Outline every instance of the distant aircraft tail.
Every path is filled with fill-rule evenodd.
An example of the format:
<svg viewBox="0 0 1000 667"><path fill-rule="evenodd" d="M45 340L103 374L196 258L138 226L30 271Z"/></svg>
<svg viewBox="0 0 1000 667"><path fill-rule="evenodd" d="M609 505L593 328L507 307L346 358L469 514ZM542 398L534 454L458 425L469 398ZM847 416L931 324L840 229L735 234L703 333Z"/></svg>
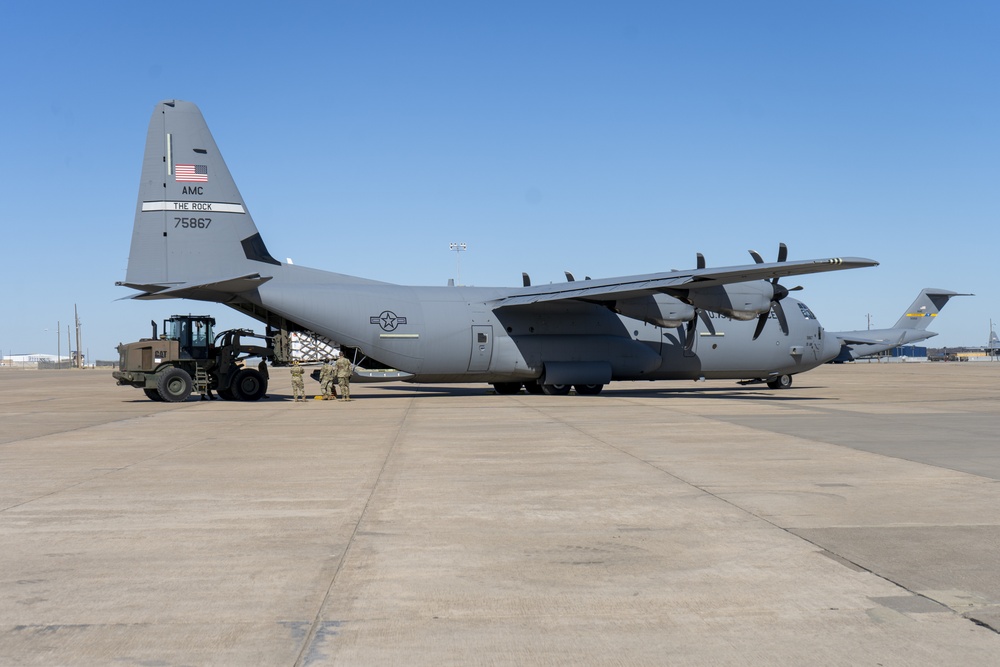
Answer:
<svg viewBox="0 0 1000 667"><path fill-rule="evenodd" d="M204 298L246 291L267 280L281 264L269 254L201 113L194 103L168 99L156 105L149 125L126 278L121 284L145 292L136 298Z"/></svg>
<svg viewBox="0 0 1000 667"><path fill-rule="evenodd" d="M969 296L952 291L930 288L924 288L918 296L896 323L893 329L904 329L925 330L953 296Z"/></svg>
<svg viewBox="0 0 1000 667"><path fill-rule="evenodd" d="M862 356L880 353L899 346L914 343L934 337L937 333L925 330L952 297L969 295L941 289L924 288L893 328L854 331L828 332L828 334L841 340L843 349L833 363L854 360Z"/></svg>

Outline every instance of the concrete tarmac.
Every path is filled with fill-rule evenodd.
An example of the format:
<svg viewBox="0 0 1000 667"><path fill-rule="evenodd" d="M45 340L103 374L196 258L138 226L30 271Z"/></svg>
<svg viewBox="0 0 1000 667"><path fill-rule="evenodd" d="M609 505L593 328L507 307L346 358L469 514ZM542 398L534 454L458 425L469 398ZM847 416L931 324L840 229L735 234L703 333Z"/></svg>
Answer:
<svg viewBox="0 0 1000 667"><path fill-rule="evenodd" d="M498 396L485 385L353 385L355 401L292 403L287 370L273 370L270 397L257 403L214 402L154 403L136 389L116 386L108 371L0 371L0 665L995 665L1000 663L1000 454L1000 363L829 365L803 375L786 392L729 383L616 383L596 397Z"/></svg>

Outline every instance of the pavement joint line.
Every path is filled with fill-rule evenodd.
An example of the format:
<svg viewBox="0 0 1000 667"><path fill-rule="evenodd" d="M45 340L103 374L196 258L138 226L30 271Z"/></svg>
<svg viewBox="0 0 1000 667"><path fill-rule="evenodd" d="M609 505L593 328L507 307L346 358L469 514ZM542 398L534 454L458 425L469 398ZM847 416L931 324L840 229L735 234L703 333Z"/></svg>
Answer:
<svg viewBox="0 0 1000 667"><path fill-rule="evenodd" d="M781 525L770 519L744 507L729 499L695 483L691 482L660 466L655 464L588 432L574 423L560 417L545 413L540 405L534 404L531 408L539 412L588 438L655 469L677 481L720 501L793 537L803 541L817 548L819 552L831 554L835 562L842 561L841 565L856 568L888 583L910 594L944 606L955 616L972 622L999 635L1000 631L986 623L961 613L948 605L909 588L903 584L873 570L804 536L797 533L792 529ZM706 416L680 411L691 416L695 416L710 422L716 420ZM839 447L844 446L827 442L830 446Z"/></svg>
<svg viewBox="0 0 1000 667"><path fill-rule="evenodd" d="M969 621L976 625L993 632L1000 635L1000 628L994 627L988 623L979 619L969 616L967 612L966 614L961 614L961 617Z"/></svg>
<svg viewBox="0 0 1000 667"><path fill-rule="evenodd" d="M971 617L955 609L946 603L914 590L886 575L878 573L859 563L822 545L807 537L798 534L792 529L788 529L774 523L765 518L760 517L766 522L812 545L824 552L834 555L833 561L841 561L860 570L889 583L910 594L923 599L931 601L948 609L953 615L973 623L996 634L1000 634L1000 629L995 628L987 623Z"/></svg>
<svg viewBox="0 0 1000 667"><path fill-rule="evenodd" d="M32 440L73 433L86 430L96 425L92 424L84 424L74 427L33 436L25 437L19 437L15 436L13 440L0 441L0 447L7 445L31 442ZM151 412L140 415L128 415L118 419L110 419L100 424L101 426L126 422L133 420L155 417L166 412L171 412L175 409L179 409L185 405L182 401L171 405L177 406L176 407L155 412Z"/></svg>
<svg viewBox="0 0 1000 667"><path fill-rule="evenodd" d="M396 428L396 432L383 460L364 505L352 530L345 547L340 555L337 565L303 642L302 647L294 663L294 667L303 667L311 662L310 655L315 641L319 635L319 631L323 626L322 618L329 602L330 597L354 543L360 527L365 518L389 461L394 453L414 404L414 398L410 398Z"/></svg>
<svg viewBox="0 0 1000 667"><path fill-rule="evenodd" d="M111 475L159 458L200 445L209 440L207 438L160 452L155 455L134 461L126 465L113 468L93 469L100 470L101 474L92 475L69 485L0 509L0 513L21 507L29 504L67 491L97 479ZM93 427L88 426L77 429L71 431L82 430ZM32 439L24 439L27 441Z"/></svg>

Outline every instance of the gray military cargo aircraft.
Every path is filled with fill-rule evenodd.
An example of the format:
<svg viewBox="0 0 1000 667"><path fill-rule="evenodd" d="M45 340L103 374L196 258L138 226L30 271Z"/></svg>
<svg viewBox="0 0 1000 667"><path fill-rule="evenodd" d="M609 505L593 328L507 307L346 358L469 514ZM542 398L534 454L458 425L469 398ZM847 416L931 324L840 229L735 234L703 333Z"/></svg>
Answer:
<svg viewBox="0 0 1000 667"><path fill-rule="evenodd" d="M171 100L156 104L148 132L126 278L119 284L139 291L135 299L181 298L221 303L267 324L268 332L280 337L304 330L334 340L357 364L356 379L389 378L423 383L487 382L503 395L524 389L532 393L565 394L574 386L578 394L596 394L611 380L731 379L766 382L773 388L789 387L792 374L804 372L838 356L841 341L826 335L811 310L777 281L782 277L878 265L874 260L852 257L789 261L783 244L776 262L769 263L751 250L754 264L709 269L699 254L696 269L525 287L403 286L283 263L271 256L198 108L190 102Z"/></svg>
<svg viewBox="0 0 1000 667"><path fill-rule="evenodd" d="M828 336L839 339L842 345L841 352L831 361L838 363L855 360L861 357L877 354L894 348L928 339L939 334L926 330L930 324L952 297L974 295L932 288L924 288L892 328L851 331L827 332Z"/></svg>

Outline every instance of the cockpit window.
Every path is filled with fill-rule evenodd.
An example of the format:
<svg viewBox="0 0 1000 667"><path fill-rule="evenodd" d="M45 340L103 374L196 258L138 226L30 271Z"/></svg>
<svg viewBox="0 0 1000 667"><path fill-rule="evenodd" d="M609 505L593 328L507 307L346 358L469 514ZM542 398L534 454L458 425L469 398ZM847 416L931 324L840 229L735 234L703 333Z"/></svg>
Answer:
<svg viewBox="0 0 1000 667"><path fill-rule="evenodd" d="M799 302L798 304L802 312L804 319L809 320L815 320L817 319L813 312L803 303Z"/></svg>

